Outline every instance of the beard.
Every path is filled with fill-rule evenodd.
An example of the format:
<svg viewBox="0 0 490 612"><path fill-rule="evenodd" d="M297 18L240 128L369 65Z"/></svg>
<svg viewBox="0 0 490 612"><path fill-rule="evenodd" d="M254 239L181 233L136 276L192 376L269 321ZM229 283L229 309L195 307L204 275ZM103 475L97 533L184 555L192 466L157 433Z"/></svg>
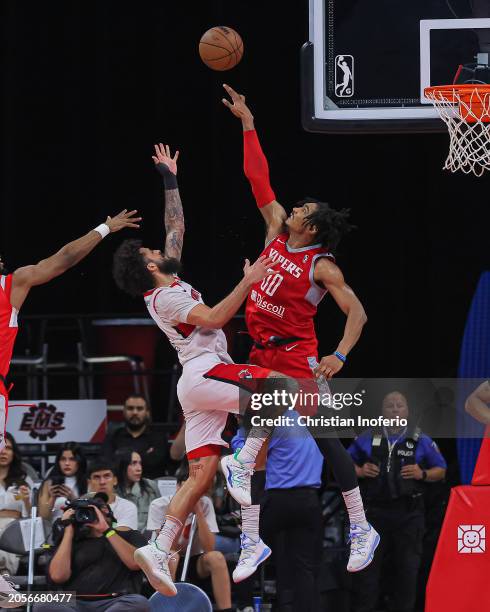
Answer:
<svg viewBox="0 0 490 612"><path fill-rule="evenodd" d="M130 421L132 420L126 422L126 428L132 431L136 431L148 424L149 420L150 419L146 418L139 422Z"/></svg>
<svg viewBox="0 0 490 612"><path fill-rule="evenodd" d="M178 259L174 258L169 258L165 257L162 261L157 263L157 267L162 274L173 275L178 275L182 270L182 264Z"/></svg>

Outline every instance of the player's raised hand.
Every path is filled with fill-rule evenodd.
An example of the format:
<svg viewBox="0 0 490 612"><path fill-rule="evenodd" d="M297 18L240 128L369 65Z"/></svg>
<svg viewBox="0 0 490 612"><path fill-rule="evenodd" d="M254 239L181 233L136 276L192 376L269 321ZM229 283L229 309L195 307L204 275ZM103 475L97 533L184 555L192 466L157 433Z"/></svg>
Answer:
<svg viewBox="0 0 490 612"><path fill-rule="evenodd" d="M274 273L275 271L274 266L278 264L273 262L273 258L262 255L252 265L248 259L245 260L245 264L243 269L244 273L244 279L250 286L260 281Z"/></svg>
<svg viewBox="0 0 490 612"><path fill-rule="evenodd" d="M251 122L253 128L253 121L254 117L245 102L245 95L239 94L229 86L225 84L223 84L224 89L231 98L231 102L225 98L222 99L223 104L232 112L232 114L239 118L244 122Z"/></svg>
<svg viewBox="0 0 490 612"><path fill-rule="evenodd" d="M179 155L179 150L176 151L173 158L171 154L170 147L161 143L154 145L155 151L155 155L151 156L155 164L156 165L161 164L165 164L171 172L175 175L177 175L177 162Z"/></svg>
<svg viewBox="0 0 490 612"><path fill-rule="evenodd" d="M125 209L113 217L108 216L105 222L110 229L111 233L119 231L126 228L140 228L138 222L141 221L142 217L136 217L137 209L129 212Z"/></svg>

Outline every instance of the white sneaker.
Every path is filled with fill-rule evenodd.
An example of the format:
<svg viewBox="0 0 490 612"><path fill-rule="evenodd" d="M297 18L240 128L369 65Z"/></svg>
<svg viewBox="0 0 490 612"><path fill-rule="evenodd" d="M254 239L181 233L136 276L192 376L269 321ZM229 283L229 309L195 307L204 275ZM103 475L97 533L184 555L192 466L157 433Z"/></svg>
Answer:
<svg viewBox="0 0 490 612"><path fill-rule="evenodd" d="M0 575L0 608L18 608L23 606L23 603L19 602L10 601L12 594L17 594L16 585L12 582L11 578L8 574Z"/></svg>
<svg viewBox="0 0 490 612"><path fill-rule="evenodd" d="M221 460L221 468L225 477L227 488L232 497L242 506L251 506L251 477L253 473L253 464L240 462L236 457L239 452L238 450L234 455L226 455Z"/></svg>
<svg viewBox="0 0 490 612"><path fill-rule="evenodd" d="M241 539L241 551L240 558L234 571L233 572L233 579L234 583L238 583L244 580L250 576L256 571L257 567L271 555L271 549L259 538L258 542L254 541L243 532L240 537Z"/></svg>
<svg viewBox="0 0 490 612"><path fill-rule="evenodd" d="M368 529L364 529L360 525L352 524L350 528L350 555L347 570L350 572L357 572L362 570L372 562L375 551L380 541L380 537L376 530L368 523Z"/></svg>
<svg viewBox="0 0 490 612"><path fill-rule="evenodd" d="M151 542L147 545L137 549L134 553L134 558L145 574L152 587L161 594L168 596L174 596L178 593L171 576L168 564L170 554L158 549L155 543Z"/></svg>

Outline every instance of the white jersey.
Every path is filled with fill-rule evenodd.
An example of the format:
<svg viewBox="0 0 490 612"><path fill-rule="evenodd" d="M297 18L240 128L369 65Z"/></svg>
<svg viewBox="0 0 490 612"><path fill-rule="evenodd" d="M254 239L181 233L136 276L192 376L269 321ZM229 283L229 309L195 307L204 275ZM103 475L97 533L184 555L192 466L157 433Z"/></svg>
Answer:
<svg viewBox="0 0 490 612"><path fill-rule="evenodd" d="M220 329L211 329L188 324L187 317L190 311L196 306L204 303L199 292L186 282L177 278L170 286L159 287L146 293L144 297L146 305L151 316L168 338L171 344L177 352L180 363L183 365L190 360L204 354L215 354L226 363L232 362L227 352L227 342L224 332Z"/></svg>

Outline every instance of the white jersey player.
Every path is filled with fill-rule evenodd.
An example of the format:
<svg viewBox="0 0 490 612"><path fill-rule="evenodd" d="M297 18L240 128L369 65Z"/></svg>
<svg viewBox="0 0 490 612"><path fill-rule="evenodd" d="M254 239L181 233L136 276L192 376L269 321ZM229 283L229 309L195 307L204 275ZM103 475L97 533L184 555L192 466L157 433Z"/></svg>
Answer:
<svg viewBox="0 0 490 612"><path fill-rule="evenodd" d="M171 500L159 535L155 542L137 550L134 557L154 588L165 595L173 595L177 592L168 568L168 559L173 542L198 500L208 489L216 472L222 448L227 445L221 436L229 413L239 413L239 388L250 389L251 379L277 379L278 383L287 379L279 373L257 366L233 363L227 352L226 340L222 328L236 313L253 285L274 272L272 259L262 256L252 265L246 260L243 278L228 296L211 308L205 305L199 293L178 277L184 230L184 219L176 177L178 151L173 158L168 148L161 144L155 147L154 162L165 183L165 223L166 235L164 252L143 247L140 241L128 240L119 247L114 258L114 278L119 287L134 296L143 295L149 312L176 350L183 368L177 391L186 421L185 440L190 476ZM270 555L270 549L259 539L258 532L247 534L247 525L258 525L258 517L247 517L246 512L251 505L250 478L257 454L272 430L266 427L253 427L243 448L234 455L226 455L221 462L229 491L242 506L242 556L234 576L235 581L242 580L253 573L258 565ZM272 411L285 409L272 407Z"/></svg>

